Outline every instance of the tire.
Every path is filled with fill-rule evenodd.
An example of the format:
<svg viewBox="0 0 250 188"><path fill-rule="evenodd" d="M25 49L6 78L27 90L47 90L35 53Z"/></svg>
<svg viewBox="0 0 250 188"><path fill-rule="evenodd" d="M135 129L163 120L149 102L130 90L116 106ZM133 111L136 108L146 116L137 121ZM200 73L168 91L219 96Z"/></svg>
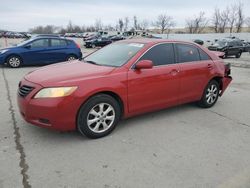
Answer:
<svg viewBox="0 0 250 188"><path fill-rule="evenodd" d="M111 133L115 128L120 119L121 115L121 108L118 102L112 97L108 95L104 94L101 94L94 96L87 101L80 109L77 118L77 128L78 130L81 134L93 139L100 138L105 136Z"/></svg>
<svg viewBox="0 0 250 188"><path fill-rule="evenodd" d="M201 99L198 103L199 106L205 108L209 108L213 106L217 101L219 96L219 90L220 92L219 83L215 80L211 80L206 87L204 91Z"/></svg>
<svg viewBox="0 0 250 188"><path fill-rule="evenodd" d="M15 55L10 55L12 56L8 57L7 61L6 61L8 66L12 68L17 68L21 66L22 62L22 60L19 56Z"/></svg>
<svg viewBox="0 0 250 188"><path fill-rule="evenodd" d="M74 55L70 55L68 56L66 61L72 61L77 59L78 58Z"/></svg>
<svg viewBox="0 0 250 188"><path fill-rule="evenodd" d="M227 54L225 53L222 57L222 59L226 59L227 58Z"/></svg>
<svg viewBox="0 0 250 188"><path fill-rule="evenodd" d="M94 44L92 44L91 47L94 48L97 46Z"/></svg>
<svg viewBox="0 0 250 188"><path fill-rule="evenodd" d="M237 52L239 53L235 55L236 58L240 58L242 53L241 51L239 52Z"/></svg>

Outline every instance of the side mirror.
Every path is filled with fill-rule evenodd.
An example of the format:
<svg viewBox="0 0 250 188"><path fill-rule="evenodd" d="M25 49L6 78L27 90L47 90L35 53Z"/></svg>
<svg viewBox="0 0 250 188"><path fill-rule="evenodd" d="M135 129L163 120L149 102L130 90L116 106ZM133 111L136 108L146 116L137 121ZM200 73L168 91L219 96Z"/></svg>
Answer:
<svg viewBox="0 0 250 188"><path fill-rule="evenodd" d="M29 44L23 47L29 49L31 48L31 45Z"/></svg>
<svg viewBox="0 0 250 188"><path fill-rule="evenodd" d="M142 60L138 62L137 62L135 66L135 69L139 70L142 69L151 69L153 66L153 62L150 60Z"/></svg>

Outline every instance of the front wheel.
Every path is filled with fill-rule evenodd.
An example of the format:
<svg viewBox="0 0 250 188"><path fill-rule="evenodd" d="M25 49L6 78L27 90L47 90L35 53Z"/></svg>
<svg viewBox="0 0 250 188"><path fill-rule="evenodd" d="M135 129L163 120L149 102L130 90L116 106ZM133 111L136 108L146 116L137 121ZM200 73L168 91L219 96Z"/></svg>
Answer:
<svg viewBox="0 0 250 188"><path fill-rule="evenodd" d="M117 124L120 119L121 113L121 109L119 103L112 97L108 95L104 94L100 94L93 97L88 100L81 108L78 115L77 120L77 127L80 133L85 135L90 138L100 138L105 136L109 134L113 131Z"/></svg>
<svg viewBox="0 0 250 188"><path fill-rule="evenodd" d="M213 80L209 82L203 93L203 95L200 101L198 102L199 106L206 108L210 108L211 107L217 102L219 95L219 85L217 81Z"/></svg>
<svg viewBox="0 0 250 188"><path fill-rule="evenodd" d="M20 66L22 62L21 58L19 56L13 55L11 56L7 59L7 65L11 67L12 68L16 68L20 67Z"/></svg>

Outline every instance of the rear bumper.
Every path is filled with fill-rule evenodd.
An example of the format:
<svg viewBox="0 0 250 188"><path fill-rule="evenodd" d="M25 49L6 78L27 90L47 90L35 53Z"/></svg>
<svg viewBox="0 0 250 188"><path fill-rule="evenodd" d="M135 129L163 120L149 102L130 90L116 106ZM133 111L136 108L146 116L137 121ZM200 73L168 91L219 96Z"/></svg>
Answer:
<svg viewBox="0 0 250 188"><path fill-rule="evenodd" d="M230 76L225 76L222 80L222 89L220 93L220 96L222 96L225 91L230 83L231 83L232 79L232 77Z"/></svg>

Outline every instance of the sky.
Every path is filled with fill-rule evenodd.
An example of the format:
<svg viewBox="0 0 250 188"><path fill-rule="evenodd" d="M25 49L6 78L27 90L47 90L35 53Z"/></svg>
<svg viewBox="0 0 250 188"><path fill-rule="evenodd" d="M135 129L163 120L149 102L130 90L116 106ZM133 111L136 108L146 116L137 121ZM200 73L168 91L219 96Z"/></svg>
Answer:
<svg viewBox="0 0 250 188"><path fill-rule="evenodd" d="M0 30L23 31L27 31L29 29L39 25L47 25L66 26L69 22L70 19L74 25L94 25L96 19L101 19L103 24L108 24L115 25L119 18L129 17L131 19L130 24L132 24L132 18L135 14L140 22L145 19L147 19L154 22L159 14L166 14L172 16L176 23L176 27L185 27L185 20L199 14L200 11L204 11L207 17L211 17L215 8L217 7L223 9L232 4L240 2L236 0L102 0L32 0L0 0ZM240 0L244 5L244 13L246 17L250 17L250 0Z"/></svg>

